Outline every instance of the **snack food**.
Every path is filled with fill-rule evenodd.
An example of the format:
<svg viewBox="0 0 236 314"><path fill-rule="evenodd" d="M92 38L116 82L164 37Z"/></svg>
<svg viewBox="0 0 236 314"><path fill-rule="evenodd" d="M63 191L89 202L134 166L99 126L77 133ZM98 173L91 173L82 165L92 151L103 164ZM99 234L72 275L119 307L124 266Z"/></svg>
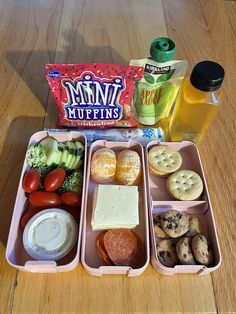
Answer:
<svg viewBox="0 0 236 314"><path fill-rule="evenodd" d="M93 230L99 230L115 228L132 228L136 227L139 223L139 197L138 188L135 186L109 185L98 185L95 190L94 197L92 215L91 225Z"/></svg>
<svg viewBox="0 0 236 314"><path fill-rule="evenodd" d="M186 201L190 201L197 200L201 195L203 191L203 183L201 177L195 172L191 170L179 170L169 176L167 180L167 187L168 191L170 194L172 196L176 199Z"/></svg>
<svg viewBox="0 0 236 314"><path fill-rule="evenodd" d="M175 266L178 262L178 260L176 252L176 244L174 239L163 239L158 243L157 248L158 259L164 266L171 267Z"/></svg>
<svg viewBox="0 0 236 314"><path fill-rule="evenodd" d="M109 265L126 266L132 266L137 264L137 259L142 249L141 241L137 234L131 230L122 228L123 229L117 229L107 230L100 233L97 238L96 243L96 247L100 257L105 263Z"/></svg>
<svg viewBox="0 0 236 314"><path fill-rule="evenodd" d="M189 229L189 216L183 212L181 212L174 210L170 210L162 214L162 218L161 223L162 228L166 234L173 238L176 238L181 236L186 233Z"/></svg>
<svg viewBox="0 0 236 314"><path fill-rule="evenodd" d="M97 236L96 241L96 248L99 255L101 259L102 260L108 265L113 265L113 263L110 259L105 249L103 241L104 236L107 231L106 230L102 232Z"/></svg>
<svg viewBox="0 0 236 314"><path fill-rule="evenodd" d="M114 152L110 149L106 148L101 148L96 151L92 156L91 163L91 179L98 183L110 183L115 181L116 163L116 156Z"/></svg>
<svg viewBox="0 0 236 314"><path fill-rule="evenodd" d="M202 233L202 228L199 220L198 217L194 216L190 216L189 219L189 229L187 233L184 235L187 237L194 237L194 236Z"/></svg>
<svg viewBox="0 0 236 314"><path fill-rule="evenodd" d="M177 242L176 246L176 250L178 258L181 264L188 265L192 265L196 264L194 257L192 253L191 243L191 239L188 237L183 237Z"/></svg>
<svg viewBox="0 0 236 314"><path fill-rule="evenodd" d="M53 98L59 113L59 118L58 125L66 127L95 128L105 128L112 127L117 125L129 127L136 127L137 123L133 120L130 108L132 101L135 80L139 80L142 76L144 71L143 67L137 66L123 66L111 64L46 64L46 75Z"/></svg>
<svg viewBox="0 0 236 314"><path fill-rule="evenodd" d="M212 264L213 260L213 253L209 246L207 238L203 235L196 235L192 240L192 248L194 256L197 262L204 265L208 265Z"/></svg>
<svg viewBox="0 0 236 314"><path fill-rule="evenodd" d="M169 237L163 230L161 225L162 215L163 214L156 214L153 219L154 227L154 232L156 237L159 238L169 238Z"/></svg>
<svg viewBox="0 0 236 314"><path fill-rule="evenodd" d="M136 151L130 150L124 150L117 154L117 157L116 179L118 183L126 185L139 185L141 181L142 170L141 161L139 155Z"/></svg>
<svg viewBox="0 0 236 314"><path fill-rule="evenodd" d="M171 148L167 146L153 146L148 153L148 163L149 169L151 173L157 176L166 176L178 170L180 167L182 163L182 158L179 152L178 152Z"/></svg>

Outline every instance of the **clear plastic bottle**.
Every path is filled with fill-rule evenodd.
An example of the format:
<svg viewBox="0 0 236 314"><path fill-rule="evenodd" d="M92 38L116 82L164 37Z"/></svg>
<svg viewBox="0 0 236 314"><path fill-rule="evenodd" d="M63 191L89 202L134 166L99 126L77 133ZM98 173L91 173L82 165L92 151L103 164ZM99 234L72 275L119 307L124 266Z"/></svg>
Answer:
<svg viewBox="0 0 236 314"><path fill-rule="evenodd" d="M179 92L171 118L170 123L169 130L171 141L176 141L189 140L198 143L201 141L205 133L213 121L218 111L221 99L220 91L219 90L224 78L224 70L222 66L212 61L202 61L194 67L189 79L184 80L182 87Z"/></svg>

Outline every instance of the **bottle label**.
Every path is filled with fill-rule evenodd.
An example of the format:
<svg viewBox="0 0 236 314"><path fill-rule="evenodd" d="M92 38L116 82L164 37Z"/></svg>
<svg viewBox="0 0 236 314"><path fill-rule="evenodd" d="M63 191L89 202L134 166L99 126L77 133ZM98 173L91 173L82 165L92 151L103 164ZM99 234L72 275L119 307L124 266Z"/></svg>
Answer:
<svg viewBox="0 0 236 314"><path fill-rule="evenodd" d="M158 63L150 59L145 59L141 60L131 60L130 65L139 65L144 66L144 74L141 80L135 84L134 101L135 114L138 121L144 124L151 125L168 116L172 105L176 96L187 67L187 63L184 61L171 61L163 63Z"/></svg>

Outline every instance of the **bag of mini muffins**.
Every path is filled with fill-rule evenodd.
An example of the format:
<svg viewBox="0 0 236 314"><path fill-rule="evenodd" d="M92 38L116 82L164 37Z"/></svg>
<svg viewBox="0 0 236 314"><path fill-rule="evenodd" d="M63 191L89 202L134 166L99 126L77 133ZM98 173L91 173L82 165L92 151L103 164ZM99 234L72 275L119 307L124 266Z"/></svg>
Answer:
<svg viewBox="0 0 236 314"><path fill-rule="evenodd" d="M58 126L63 127L90 128L130 127L138 127L132 116L132 101L134 89L134 82L142 78L144 68L139 66L124 66L109 64L46 64L46 75L52 95L58 111L59 117L58 122Z"/></svg>

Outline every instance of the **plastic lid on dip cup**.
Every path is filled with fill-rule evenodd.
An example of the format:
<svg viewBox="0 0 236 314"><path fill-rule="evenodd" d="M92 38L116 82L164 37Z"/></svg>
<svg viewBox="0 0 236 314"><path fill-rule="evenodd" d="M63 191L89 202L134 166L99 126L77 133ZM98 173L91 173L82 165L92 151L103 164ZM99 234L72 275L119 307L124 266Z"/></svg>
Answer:
<svg viewBox="0 0 236 314"><path fill-rule="evenodd" d="M47 209L40 212L31 218L27 224L24 230L23 237L23 242L25 249L29 255L33 258L37 260L52 260L56 261L62 258L69 253L75 244L78 238L78 229L77 224L72 215L64 210L55 208L50 208L52 209Z"/></svg>

